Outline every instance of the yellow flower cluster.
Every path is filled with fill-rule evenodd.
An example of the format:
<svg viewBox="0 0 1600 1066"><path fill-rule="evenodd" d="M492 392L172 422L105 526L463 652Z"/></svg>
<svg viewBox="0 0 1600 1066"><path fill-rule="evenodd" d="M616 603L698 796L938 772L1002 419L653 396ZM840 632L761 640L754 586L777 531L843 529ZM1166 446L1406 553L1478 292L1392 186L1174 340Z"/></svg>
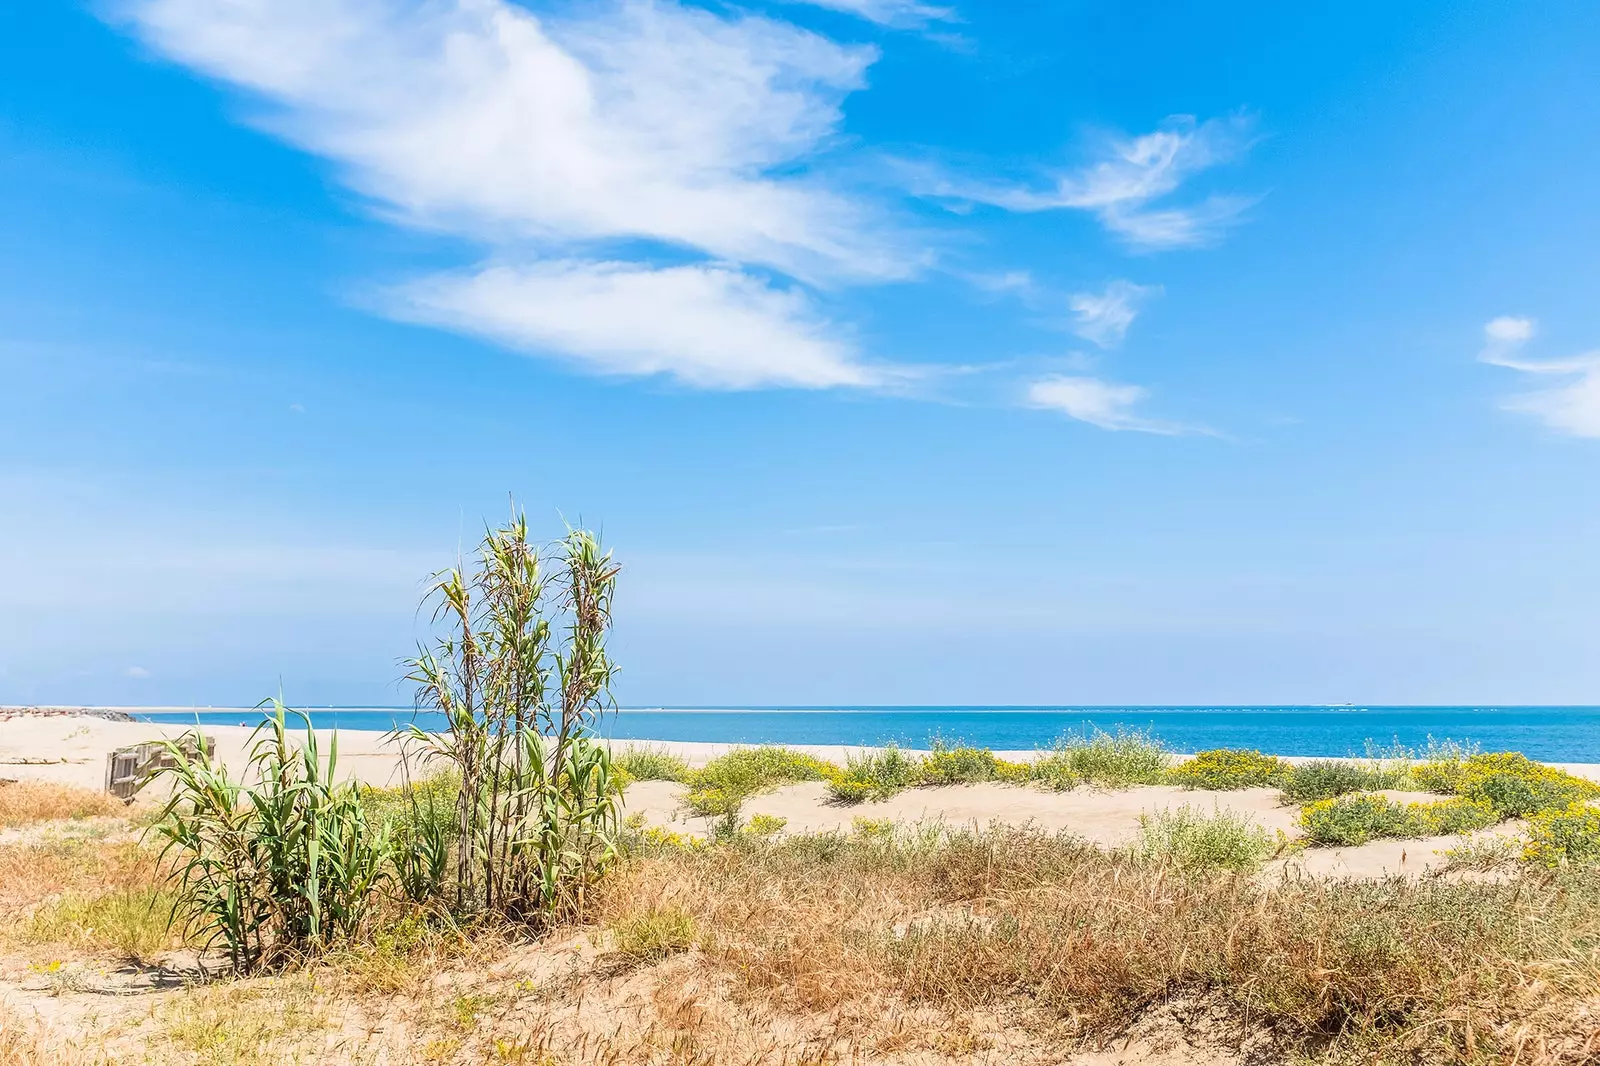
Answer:
<svg viewBox="0 0 1600 1066"><path fill-rule="evenodd" d="M1522 855L1525 861L1552 868L1569 865L1600 865L1600 804L1576 801L1563 808L1538 812L1529 818L1528 833L1530 839Z"/></svg>

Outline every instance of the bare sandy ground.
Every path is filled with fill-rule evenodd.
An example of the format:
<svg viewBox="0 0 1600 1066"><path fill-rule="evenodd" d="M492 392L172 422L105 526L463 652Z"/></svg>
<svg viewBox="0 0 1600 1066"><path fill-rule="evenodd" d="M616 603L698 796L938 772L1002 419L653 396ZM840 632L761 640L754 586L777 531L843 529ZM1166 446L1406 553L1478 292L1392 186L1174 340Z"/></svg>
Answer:
<svg viewBox="0 0 1600 1066"><path fill-rule="evenodd" d="M911 789L885 801L846 805L833 802L820 782L788 786L747 800L743 814L784 818L786 832L849 830L857 819L986 827L992 824L1031 825L1050 832L1064 831L1109 848L1125 844L1137 835L1142 817L1187 806L1203 812L1231 811L1270 831L1294 836L1298 808L1285 804L1273 788L1210 793L1159 785L1112 791L1087 788L1055 792L990 783ZM82 717L20 717L0 721L0 778L49 780L95 789L103 786L106 755L114 748L186 732L185 726L118 722ZM1309 849L1273 863L1268 872L1326 877L1422 876L1446 865L1445 852L1463 842L1462 836L1419 840L1383 840L1358 847ZM338 734L339 774L371 785L393 785L402 778L396 749L381 732L347 730ZM623 797L627 812L643 814L647 823L694 835L709 834L709 823L682 808L683 786L668 782L637 782ZM216 739L218 757L232 769L242 767L252 730L239 726L208 726L203 731ZM619 742L619 746L647 747L670 752L698 765L730 750L733 745L660 742ZM798 746L802 750L838 762L865 749L835 746ZM1600 782L1600 764L1557 764L1572 772ZM996 753L1013 760L1032 759L1036 751ZM1433 796L1395 794L1396 800L1437 799ZM325 753L333 737L319 730L319 741Z"/></svg>

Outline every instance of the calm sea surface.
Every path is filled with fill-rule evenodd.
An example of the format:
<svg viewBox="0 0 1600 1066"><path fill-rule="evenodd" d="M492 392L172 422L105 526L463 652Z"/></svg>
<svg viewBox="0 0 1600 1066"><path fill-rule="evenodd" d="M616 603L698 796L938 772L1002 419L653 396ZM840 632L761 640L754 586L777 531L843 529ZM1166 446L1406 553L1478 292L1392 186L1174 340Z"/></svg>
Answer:
<svg viewBox="0 0 1600 1066"><path fill-rule="evenodd" d="M892 742L909 747L925 747L935 737L1001 750L1044 747L1065 733L1089 730L1143 729L1152 732L1174 750L1191 751L1217 747L1248 747L1285 755L1330 756L1362 755L1370 745L1421 748L1432 738L1475 743L1484 750L1513 750L1547 761L1600 762L1600 707L1323 707L942 707L626 709L604 716L599 732L616 739L742 743L879 745ZM427 730L442 726L442 715L403 708L329 708L307 710L316 726L383 731L412 722ZM256 724L260 716L253 710L143 713L146 720L211 724Z"/></svg>

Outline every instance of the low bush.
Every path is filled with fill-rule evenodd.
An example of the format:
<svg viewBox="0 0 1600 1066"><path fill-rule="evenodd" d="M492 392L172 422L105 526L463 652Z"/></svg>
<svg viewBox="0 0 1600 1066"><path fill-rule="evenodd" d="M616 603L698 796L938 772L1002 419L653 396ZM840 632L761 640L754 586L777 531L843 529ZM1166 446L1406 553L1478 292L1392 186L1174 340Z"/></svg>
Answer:
<svg viewBox="0 0 1600 1066"><path fill-rule="evenodd" d="M921 766L893 744L884 748L858 756L851 755L843 772L828 780L829 793L839 802L854 803L867 799L885 799L921 781Z"/></svg>
<svg viewBox="0 0 1600 1066"><path fill-rule="evenodd" d="M690 775L690 768L684 759L662 748L632 746L613 752L613 767L627 774L634 781L663 781L682 782Z"/></svg>
<svg viewBox="0 0 1600 1066"><path fill-rule="evenodd" d="M990 781L998 778L1000 762L990 749L967 746L954 746L936 739L928 756L923 759L917 769L917 783L924 785L941 785Z"/></svg>
<svg viewBox="0 0 1600 1066"><path fill-rule="evenodd" d="M1315 802L1302 809L1300 823L1308 840L1316 844L1341 846L1360 845L1375 839L1438 836L1464 833L1491 826L1500 820L1494 808L1485 803L1461 797L1433 803L1401 804L1377 794L1356 793Z"/></svg>
<svg viewBox="0 0 1600 1066"><path fill-rule="evenodd" d="M1449 740L1439 741L1430 737L1427 746L1408 767L1409 785L1418 789L1445 794L1457 794L1468 759L1478 756L1477 747Z"/></svg>
<svg viewBox="0 0 1600 1066"><path fill-rule="evenodd" d="M1190 869L1221 869L1245 872L1257 869L1278 848L1275 838L1244 816L1231 812L1208 813L1185 806L1174 810L1165 810L1141 816L1139 836L1129 850L1132 857L1141 862L1164 862Z"/></svg>
<svg viewBox="0 0 1600 1066"><path fill-rule="evenodd" d="M1528 819L1529 842L1523 854L1524 861L1551 868L1568 866L1600 867L1600 804L1578 801L1560 809L1548 809L1536 813Z"/></svg>
<svg viewBox="0 0 1600 1066"><path fill-rule="evenodd" d="M1525 817L1543 811L1561 810L1576 802L1600 796L1600 786L1551 766L1535 762L1518 753L1477 754L1465 760L1455 783L1455 791L1462 796L1492 805L1502 818Z"/></svg>
<svg viewBox="0 0 1600 1066"><path fill-rule="evenodd" d="M747 797L784 785L801 782L831 780L841 772L836 765L799 751L777 746L761 746L733 750L686 774L682 779L688 790L684 803L697 814L713 816L736 814Z"/></svg>
<svg viewBox="0 0 1600 1066"><path fill-rule="evenodd" d="M1285 798L1297 803L1308 803L1354 792L1369 791L1387 787L1391 776L1351 762L1331 760L1317 760L1292 766L1283 778L1280 787Z"/></svg>
<svg viewBox="0 0 1600 1066"><path fill-rule="evenodd" d="M1247 749L1214 749L1200 752L1170 770L1167 775L1168 780L1188 788L1210 790L1235 790L1244 788L1279 786L1287 779L1292 768L1284 759Z"/></svg>
<svg viewBox="0 0 1600 1066"><path fill-rule="evenodd" d="M1114 734L1095 730L1085 734L1068 734L1059 739L1049 751L1032 764L1031 779L1042 785L1060 790L1073 788L1081 784L1110 788L1123 788L1162 781L1169 760L1167 750L1150 732L1138 730L1120 731Z"/></svg>

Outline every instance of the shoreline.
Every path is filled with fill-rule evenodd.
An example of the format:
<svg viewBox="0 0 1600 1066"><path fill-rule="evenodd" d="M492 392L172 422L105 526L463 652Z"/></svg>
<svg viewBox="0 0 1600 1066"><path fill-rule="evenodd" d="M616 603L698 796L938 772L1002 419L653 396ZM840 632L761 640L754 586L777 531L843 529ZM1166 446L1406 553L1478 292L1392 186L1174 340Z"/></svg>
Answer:
<svg viewBox="0 0 1600 1066"><path fill-rule="evenodd" d="M193 723L161 723L116 719L94 713L73 713L73 709L53 708L44 713L7 714L0 708L0 778L49 780L96 789L102 787L106 756L114 749L164 737L176 737L193 730ZM342 773L371 786L395 785L400 777L400 758L388 731L320 728L314 730L324 753L335 731L338 736L338 757ZM614 750L632 748L652 749L675 755L696 766L735 749L762 746L746 743L602 738ZM254 726L201 724L201 731L215 739L218 759L232 768L242 765ZM837 762L883 750L883 746L836 744L772 744ZM1600 762L1565 762L1536 760L1600 783ZM991 749L996 757L1016 762L1031 761L1050 751L1046 746L1027 749ZM1290 764L1314 762L1370 763L1370 757L1278 755ZM927 754L927 748L905 746L899 749L910 755ZM1174 762L1194 753L1173 750L1168 755ZM119 708L94 708L101 712L118 712Z"/></svg>

